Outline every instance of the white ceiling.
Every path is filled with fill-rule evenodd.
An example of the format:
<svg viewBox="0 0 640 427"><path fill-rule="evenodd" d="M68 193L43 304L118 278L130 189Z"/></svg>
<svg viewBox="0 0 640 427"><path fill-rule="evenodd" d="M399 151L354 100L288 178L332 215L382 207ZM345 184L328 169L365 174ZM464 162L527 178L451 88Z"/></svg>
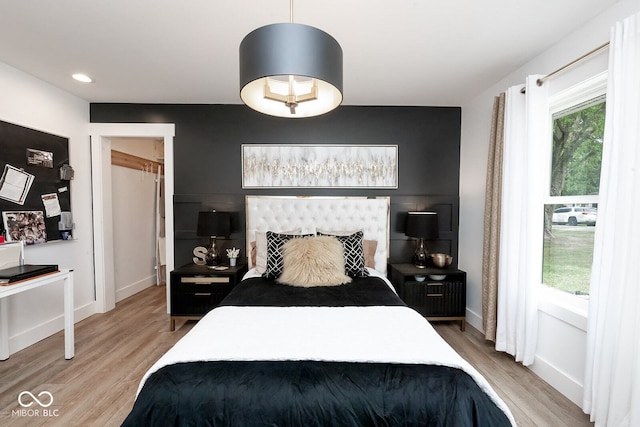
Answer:
<svg viewBox="0 0 640 427"><path fill-rule="evenodd" d="M90 102L239 104L238 47L243 37L255 28L272 23L289 21L290 1L284 0L0 0L0 61L39 78ZM294 0L293 22L311 25L330 33L341 44L344 56L344 105L424 105L457 106L510 73L613 4L617 0L458 0L454 1L416 0ZM71 73L82 72L94 77L95 83L81 84L71 79Z"/></svg>

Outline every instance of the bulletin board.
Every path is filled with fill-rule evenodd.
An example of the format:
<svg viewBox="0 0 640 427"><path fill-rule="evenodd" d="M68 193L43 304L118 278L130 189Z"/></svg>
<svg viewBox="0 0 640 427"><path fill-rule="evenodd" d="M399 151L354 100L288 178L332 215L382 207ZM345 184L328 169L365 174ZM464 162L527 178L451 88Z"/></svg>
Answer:
<svg viewBox="0 0 640 427"><path fill-rule="evenodd" d="M4 231L8 241L24 240L27 245L43 243L53 240L59 240L63 237L59 225L62 219L66 223L70 223L71 211L70 189L73 173L69 169L69 159L68 138L47 133L6 122L0 121L0 226ZM63 236L70 239L70 231Z"/></svg>

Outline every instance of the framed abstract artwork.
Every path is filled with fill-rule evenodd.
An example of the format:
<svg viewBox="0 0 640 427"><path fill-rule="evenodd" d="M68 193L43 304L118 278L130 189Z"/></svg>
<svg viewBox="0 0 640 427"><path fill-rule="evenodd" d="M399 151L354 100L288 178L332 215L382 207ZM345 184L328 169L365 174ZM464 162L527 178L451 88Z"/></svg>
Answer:
<svg viewBox="0 0 640 427"><path fill-rule="evenodd" d="M242 188L367 188L394 189L398 188L398 145L356 145L334 144L321 145L259 144L242 144Z"/></svg>

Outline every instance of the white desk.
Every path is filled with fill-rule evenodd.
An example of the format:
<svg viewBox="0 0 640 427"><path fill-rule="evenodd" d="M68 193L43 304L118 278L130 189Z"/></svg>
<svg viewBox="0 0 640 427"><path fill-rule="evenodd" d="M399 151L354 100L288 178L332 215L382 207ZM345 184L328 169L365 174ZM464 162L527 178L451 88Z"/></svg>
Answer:
<svg viewBox="0 0 640 427"><path fill-rule="evenodd" d="M61 271L25 280L6 286L0 286L0 360L6 360L10 357L9 344L8 319L7 301L6 297L60 281L64 281L64 326L65 348L65 359L70 359L74 357L74 314L73 291L73 270L61 270Z"/></svg>

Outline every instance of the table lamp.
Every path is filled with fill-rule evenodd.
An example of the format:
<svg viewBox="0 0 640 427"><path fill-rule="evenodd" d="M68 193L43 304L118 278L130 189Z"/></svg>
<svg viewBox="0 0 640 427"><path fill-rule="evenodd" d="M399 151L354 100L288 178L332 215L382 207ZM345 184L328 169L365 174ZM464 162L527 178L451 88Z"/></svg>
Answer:
<svg viewBox="0 0 640 427"><path fill-rule="evenodd" d="M417 245L413 260L416 267L421 268L425 268L427 264L428 253L424 245L424 240L436 238L438 237L438 231L437 212L415 212L408 212L405 233L407 236L419 239L418 240Z"/></svg>
<svg viewBox="0 0 640 427"><path fill-rule="evenodd" d="M203 212L199 212L198 218L197 231L198 236L210 236L210 243L205 258L206 265L210 268L214 268L221 263L220 253L216 247L216 237L225 237L229 235L231 227L230 214L226 212L207 211Z"/></svg>

